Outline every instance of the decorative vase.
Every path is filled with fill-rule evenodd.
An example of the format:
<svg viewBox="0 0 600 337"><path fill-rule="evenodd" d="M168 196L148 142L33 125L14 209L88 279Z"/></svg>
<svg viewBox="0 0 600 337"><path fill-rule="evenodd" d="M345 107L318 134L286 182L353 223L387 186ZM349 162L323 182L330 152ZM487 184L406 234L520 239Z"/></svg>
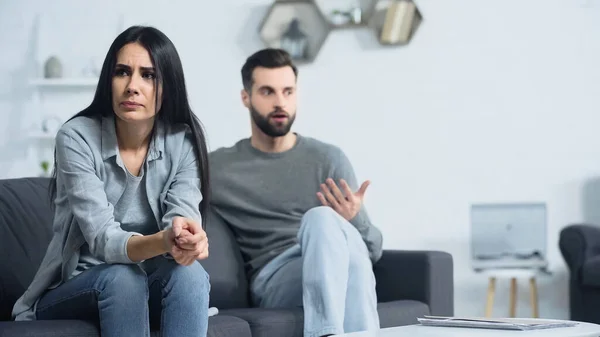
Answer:
<svg viewBox="0 0 600 337"><path fill-rule="evenodd" d="M42 121L42 129L43 133L47 133L54 134L57 132L61 125L61 119L57 116L52 115L45 117Z"/></svg>
<svg viewBox="0 0 600 337"><path fill-rule="evenodd" d="M88 63L82 70L82 75L85 77L98 77L100 73L100 71L96 65L95 59L92 58Z"/></svg>
<svg viewBox="0 0 600 337"><path fill-rule="evenodd" d="M332 24L336 26L339 26L347 24L350 22L350 18L348 17L347 13L344 12L336 9L337 10L332 11L329 18Z"/></svg>
<svg viewBox="0 0 600 337"><path fill-rule="evenodd" d="M349 12L349 14L353 24L361 24L363 21L362 14L362 10L360 7L356 6L357 7L353 7Z"/></svg>
<svg viewBox="0 0 600 337"><path fill-rule="evenodd" d="M45 64L45 68L44 77L47 78L58 78L62 77L62 65L59 59L55 56L51 56L46 62Z"/></svg>
<svg viewBox="0 0 600 337"><path fill-rule="evenodd" d="M308 39L306 34L301 30L299 26L300 24L298 19L294 18L290 23L288 28L282 36L281 41L281 48L287 51L293 59L305 59L306 57L308 46Z"/></svg>

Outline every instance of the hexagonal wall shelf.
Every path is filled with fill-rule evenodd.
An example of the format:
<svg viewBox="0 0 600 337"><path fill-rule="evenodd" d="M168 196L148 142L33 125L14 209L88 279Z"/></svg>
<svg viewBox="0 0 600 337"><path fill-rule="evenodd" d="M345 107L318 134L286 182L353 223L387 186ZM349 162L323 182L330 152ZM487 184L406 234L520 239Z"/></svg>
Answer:
<svg viewBox="0 0 600 337"><path fill-rule="evenodd" d="M380 44L395 46L408 44L412 39L423 20L422 14L416 5L413 0L378 0L374 7L372 15L369 20L369 26L374 32Z"/></svg>
<svg viewBox="0 0 600 337"><path fill-rule="evenodd" d="M331 26L317 6L312 0L277 0L271 6L264 20L260 26L259 31L262 40L268 47L275 48L281 48L289 52L296 63L305 63L314 61L318 53L325 41L331 29Z"/></svg>

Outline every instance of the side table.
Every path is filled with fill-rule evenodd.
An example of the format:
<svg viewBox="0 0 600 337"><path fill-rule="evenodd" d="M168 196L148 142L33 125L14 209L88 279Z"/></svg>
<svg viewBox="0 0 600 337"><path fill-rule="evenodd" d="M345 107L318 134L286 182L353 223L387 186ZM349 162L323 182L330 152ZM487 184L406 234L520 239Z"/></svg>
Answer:
<svg viewBox="0 0 600 337"><path fill-rule="evenodd" d="M493 308L496 284L497 279L510 279L509 308L509 317L513 318L516 317L517 289L517 281L519 278L528 280L529 284L530 305L532 310L532 318L539 318L538 297L538 292L536 278L540 269L528 268L517 268L513 269L509 268L500 268L498 269L487 269L482 271L482 273L488 276L488 285L485 317L491 317Z"/></svg>

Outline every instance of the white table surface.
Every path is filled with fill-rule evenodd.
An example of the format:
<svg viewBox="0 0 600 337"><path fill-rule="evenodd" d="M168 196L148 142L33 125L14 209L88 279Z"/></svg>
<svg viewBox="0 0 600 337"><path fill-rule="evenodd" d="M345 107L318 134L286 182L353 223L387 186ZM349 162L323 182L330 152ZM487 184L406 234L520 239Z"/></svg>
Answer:
<svg viewBox="0 0 600 337"><path fill-rule="evenodd" d="M484 270L478 273L489 277L508 278L527 278L534 277L541 273L540 271L533 269L520 269L516 268L512 269L506 268L501 269L494 269Z"/></svg>
<svg viewBox="0 0 600 337"><path fill-rule="evenodd" d="M499 336L508 337L516 336L525 337L600 337L600 325L588 323L579 323L576 327L569 327L524 331L502 330L471 328L437 327L423 326L418 324L400 327L388 328L370 332L361 332L338 335L335 337L435 337L495 337Z"/></svg>

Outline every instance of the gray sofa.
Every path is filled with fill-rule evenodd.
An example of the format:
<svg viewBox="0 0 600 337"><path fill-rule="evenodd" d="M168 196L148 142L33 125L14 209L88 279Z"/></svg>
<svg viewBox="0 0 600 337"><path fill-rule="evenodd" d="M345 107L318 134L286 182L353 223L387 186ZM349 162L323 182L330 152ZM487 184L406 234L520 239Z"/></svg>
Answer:
<svg viewBox="0 0 600 337"><path fill-rule="evenodd" d="M47 321L13 322L10 316L13 304L27 287L36 271L51 237L52 215L48 198L47 188L49 180L45 178L0 179L0 337L23 336L100 336L96 322L80 321ZM232 234L226 225L213 214L207 232L211 242L211 253L209 258L202 262L211 277L211 305L219 308L219 314L209 319L209 336L261 337L266 336L302 336L303 312L301 308L279 309L263 309L249 307L248 286L240 251ZM431 251L394 251L388 250L374 267L377 281L378 307L382 327L398 326L418 323L416 318L427 314L440 315L453 315L453 259L448 253ZM153 335L159 336L155 326Z"/></svg>
<svg viewBox="0 0 600 337"><path fill-rule="evenodd" d="M569 269L569 297L570 319L573 320L600 324L600 280L600 226L592 224L571 224L561 230L559 238L559 247L562 255Z"/></svg>

